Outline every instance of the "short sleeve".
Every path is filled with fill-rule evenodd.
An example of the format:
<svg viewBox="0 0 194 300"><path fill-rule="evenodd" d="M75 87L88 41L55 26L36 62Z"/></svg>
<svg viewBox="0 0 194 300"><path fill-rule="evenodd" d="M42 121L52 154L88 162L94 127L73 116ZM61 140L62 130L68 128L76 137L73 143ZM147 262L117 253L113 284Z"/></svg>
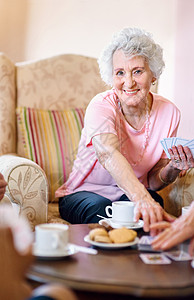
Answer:
<svg viewBox="0 0 194 300"><path fill-rule="evenodd" d="M111 133L117 135L116 126L116 111L117 107L115 103L108 98L107 97L103 97L103 94L100 94L95 97L92 100L88 106L86 110L85 119L86 141L86 146L88 146L92 144L92 138L97 135L104 133Z"/></svg>

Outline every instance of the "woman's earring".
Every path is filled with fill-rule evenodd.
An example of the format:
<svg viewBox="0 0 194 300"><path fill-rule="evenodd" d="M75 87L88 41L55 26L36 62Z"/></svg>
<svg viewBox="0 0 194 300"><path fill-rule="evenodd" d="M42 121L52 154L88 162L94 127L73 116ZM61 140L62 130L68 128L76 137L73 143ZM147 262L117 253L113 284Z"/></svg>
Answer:
<svg viewBox="0 0 194 300"><path fill-rule="evenodd" d="M152 85L155 85L156 83L156 81L154 81L153 80Z"/></svg>

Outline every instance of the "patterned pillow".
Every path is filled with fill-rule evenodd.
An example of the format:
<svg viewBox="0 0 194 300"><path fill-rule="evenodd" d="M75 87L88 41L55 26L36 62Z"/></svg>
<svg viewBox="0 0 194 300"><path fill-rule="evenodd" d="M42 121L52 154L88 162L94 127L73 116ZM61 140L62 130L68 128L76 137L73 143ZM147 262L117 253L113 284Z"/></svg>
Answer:
<svg viewBox="0 0 194 300"><path fill-rule="evenodd" d="M23 107L16 108L18 136L18 153L19 155L30 159L34 161L43 168L46 174L48 179L50 190L50 201L54 200L54 194L57 188L66 181L72 168L73 162L76 156L78 144L81 136L81 131L83 127L85 110L80 108L60 111L52 110L42 110Z"/></svg>

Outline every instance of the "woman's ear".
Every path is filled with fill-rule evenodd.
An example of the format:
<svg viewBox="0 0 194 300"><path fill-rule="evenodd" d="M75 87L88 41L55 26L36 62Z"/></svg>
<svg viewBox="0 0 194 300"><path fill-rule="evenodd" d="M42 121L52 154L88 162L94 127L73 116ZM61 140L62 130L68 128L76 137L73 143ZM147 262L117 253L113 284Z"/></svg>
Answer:
<svg viewBox="0 0 194 300"><path fill-rule="evenodd" d="M154 76L152 80L152 85L155 85L157 80Z"/></svg>

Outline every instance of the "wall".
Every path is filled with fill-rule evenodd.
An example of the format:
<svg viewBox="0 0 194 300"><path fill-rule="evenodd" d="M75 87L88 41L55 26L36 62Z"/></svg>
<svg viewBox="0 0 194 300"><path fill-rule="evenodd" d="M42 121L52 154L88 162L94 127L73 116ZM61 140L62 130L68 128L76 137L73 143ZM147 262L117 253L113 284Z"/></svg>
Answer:
<svg viewBox="0 0 194 300"><path fill-rule="evenodd" d="M175 62L176 60L175 68L175 72L174 95L175 102L181 111L181 122L179 132L179 136L190 139L194 137L194 76L194 33L193 35L194 27L194 0L178 0L177 12L176 35L176 43Z"/></svg>
<svg viewBox="0 0 194 300"><path fill-rule="evenodd" d="M186 131L189 138L193 138L191 130L194 124L190 104L193 104L192 84L187 87L187 97L183 96L183 91L181 83L183 74L182 68L185 64L184 47L182 40L186 39L182 25L192 33L190 23L193 27L192 15L194 0L100 0L0 0L0 51L5 52L14 62L19 61L32 60L62 53L75 53L98 57L102 49L110 39L113 33L127 26L134 26L141 27L153 33L154 39L163 47L166 66L159 83L159 93L168 98L179 106L182 111L184 123L181 123L181 129L180 133L183 137ZM187 105L183 105L181 98L185 100ZM191 59L191 54L187 59ZM188 36L188 41L191 37L192 36ZM181 66L179 63L181 57Z"/></svg>
<svg viewBox="0 0 194 300"><path fill-rule="evenodd" d="M26 37L28 34L27 21L28 15L27 16L28 6L29 5L28 0L0 0L0 52L6 53L14 62L18 60L22 60L26 58L25 52L25 48L24 46L26 42Z"/></svg>
<svg viewBox="0 0 194 300"><path fill-rule="evenodd" d="M60 53L75 53L98 57L102 49L110 39L113 33L127 26L134 26L141 27L153 33L153 37L164 49L164 54L166 63L166 67L160 81L159 91L167 98L173 99L172 81L174 76L174 61L175 11L175 6L176 0L82 0L0 0L0 17L2 14L3 19L0 18L0 51L5 52L13 61L33 60Z"/></svg>

